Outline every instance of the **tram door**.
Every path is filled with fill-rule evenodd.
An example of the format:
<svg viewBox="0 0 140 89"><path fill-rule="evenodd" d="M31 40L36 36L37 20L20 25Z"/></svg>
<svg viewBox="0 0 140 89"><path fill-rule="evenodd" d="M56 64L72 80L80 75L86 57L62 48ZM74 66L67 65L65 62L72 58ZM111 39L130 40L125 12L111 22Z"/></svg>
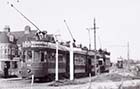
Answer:
<svg viewBox="0 0 140 89"><path fill-rule="evenodd" d="M87 59L87 70L86 70L89 75L91 72L91 58L89 56Z"/></svg>
<svg viewBox="0 0 140 89"><path fill-rule="evenodd" d="M40 54L40 58L41 62L46 62L47 60L47 52L45 51L41 51Z"/></svg>
<svg viewBox="0 0 140 89"><path fill-rule="evenodd" d="M69 68L70 70L70 64L69 66L70 62L69 64L70 59L69 61L70 57L69 59L69 54L66 54L66 77L69 78L70 76L70 72Z"/></svg>

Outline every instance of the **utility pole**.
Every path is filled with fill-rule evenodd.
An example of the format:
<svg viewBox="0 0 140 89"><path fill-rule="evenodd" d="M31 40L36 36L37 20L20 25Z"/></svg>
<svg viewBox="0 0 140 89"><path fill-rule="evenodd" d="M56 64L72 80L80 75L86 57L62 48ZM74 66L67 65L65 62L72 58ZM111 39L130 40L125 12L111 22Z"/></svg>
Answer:
<svg viewBox="0 0 140 89"><path fill-rule="evenodd" d="M91 41L90 30L92 29L88 28L87 27L89 38L89 50L88 51L92 50L91 49ZM89 73L90 81L91 83L91 70ZM92 59L87 59L90 60ZM90 68L91 68L91 67L90 66Z"/></svg>
<svg viewBox="0 0 140 89"><path fill-rule="evenodd" d="M73 36L70 30L68 24L67 26L66 20L64 20L65 26L66 24L67 29L69 32L73 41L70 42L70 80L74 80L74 62L73 53L74 55L73 50L73 45L75 42L76 41Z"/></svg>
<svg viewBox="0 0 140 89"><path fill-rule="evenodd" d="M97 56L96 43L96 28L97 30L95 18L94 19L94 25L93 30L94 28L94 46L95 54L94 58L95 62L95 76L97 73L96 65L97 63Z"/></svg>
<svg viewBox="0 0 140 89"><path fill-rule="evenodd" d="M55 81L58 81L59 77L58 78L59 74L58 70L59 68L59 64L58 59L59 53L58 52L59 48L58 47L59 43L57 37L60 36L59 33L58 35L54 35L55 40L56 44L56 51L55 58L56 56L55 69Z"/></svg>
<svg viewBox="0 0 140 89"><path fill-rule="evenodd" d="M89 50L91 50L91 41L90 30L92 29L88 28L87 27L89 38Z"/></svg>
<svg viewBox="0 0 140 89"><path fill-rule="evenodd" d="M74 65L73 52L73 42L70 42L70 80L74 80Z"/></svg>
<svg viewBox="0 0 140 89"><path fill-rule="evenodd" d="M88 28L89 33L91 31L89 30L94 30L94 49L95 53L94 57L95 65L94 64L95 72L95 76L97 74L97 70L96 66L97 62L97 56L96 43L96 29L98 29L98 27L96 27L96 21L94 17L94 21L93 26L95 27L91 28ZM89 43L89 48L91 48L91 43ZM89 39L90 41L90 38Z"/></svg>
<svg viewBox="0 0 140 89"><path fill-rule="evenodd" d="M59 66L58 63L59 65L58 60L58 40L56 40L56 59L55 70L56 68L55 73L56 73L55 76L55 81L58 81L58 75L59 75L58 71L59 67L58 69Z"/></svg>
<svg viewBox="0 0 140 89"><path fill-rule="evenodd" d="M129 41L127 44L127 55L128 63L127 61L128 69L130 65L130 61L129 58L130 60L129 55L130 57L129 52Z"/></svg>
<svg viewBox="0 0 140 89"><path fill-rule="evenodd" d="M127 58L129 62L129 41L127 44Z"/></svg>

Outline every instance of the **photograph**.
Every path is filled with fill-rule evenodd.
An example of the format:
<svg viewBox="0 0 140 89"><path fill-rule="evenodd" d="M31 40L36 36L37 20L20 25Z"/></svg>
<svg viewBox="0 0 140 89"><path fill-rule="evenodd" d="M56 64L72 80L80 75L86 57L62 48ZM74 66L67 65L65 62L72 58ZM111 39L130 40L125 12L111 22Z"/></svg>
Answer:
<svg viewBox="0 0 140 89"><path fill-rule="evenodd" d="M140 48L140 42L139 38L140 28L140 0L0 0L0 89L140 89L140 56L139 52Z"/></svg>

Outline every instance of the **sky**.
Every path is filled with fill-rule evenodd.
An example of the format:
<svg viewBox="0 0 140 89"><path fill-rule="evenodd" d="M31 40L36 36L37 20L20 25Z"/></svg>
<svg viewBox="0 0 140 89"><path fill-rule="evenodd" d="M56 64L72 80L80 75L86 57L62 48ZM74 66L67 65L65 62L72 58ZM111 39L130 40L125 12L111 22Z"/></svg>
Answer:
<svg viewBox="0 0 140 89"><path fill-rule="evenodd" d="M140 47L139 32L140 34L140 1L138 0L19 0L19 2L16 1L18 0L0 0L0 31L3 31L3 29L5 25L9 25L11 29L11 31L23 31L26 25L30 25L33 30L37 29L31 24L12 8L10 6L7 2L11 3L21 12L40 28L41 30L45 30L49 33L56 34L61 34L61 39L66 40L71 40L71 37L68 31L64 22L64 18L65 19L73 35L76 40L76 43L80 43L84 45L88 46L89 42L89 40L88 31L85 29L93 27L93 21L94 17L96 20L96 24L99 29L97 29L97 49L102 48L102 49L106 49L111 52L111 61L115 62L120 56L121 56L126 59L127 57L127 44L129 41L130 58L133 59L140 59L139 51ZM91 36L91 40L92 48L94 48L94 34L92 30L90 34Z"/></svg>

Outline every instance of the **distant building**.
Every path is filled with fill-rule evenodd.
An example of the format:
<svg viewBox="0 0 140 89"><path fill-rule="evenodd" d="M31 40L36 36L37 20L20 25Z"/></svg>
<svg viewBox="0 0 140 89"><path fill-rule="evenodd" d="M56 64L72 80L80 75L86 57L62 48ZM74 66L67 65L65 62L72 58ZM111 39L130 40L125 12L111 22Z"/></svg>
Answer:
<svg viewBox="0 0 140 89"><path fill-rule="evenodd" d="M16 73L15 72L15 71L18 72L17 69L18 71L18 64L20 63L19 61L23 60L25 56L25 52L22 50L23 44L23 43L28 42L35 40L43 40L45 41L50 40L54 41L53 36L54 35L51 35L47 37L46 33L47 33L46 31L40 32L39 32L36 30L30 30L32 29L28 26L25 26L25 27L24 31L18 31L12 32L9 26L5 26L4 30L0 32L0 74L4 75L6 74L6 76L10 76ZM8 72L8 73L5 73L5 71Z"/></svg>
<svg viewBox="0 0 140 89"><path fill-rule="evenodd" d="M16 63L15 60L12 59L17 55L18 49L18 47L16 43L17 40L16 40L14 35L10 32L10 30L9 26L5 26L4 31L0 33L0 70L1 72L5 73L5 69L8 73L8 75L6 76L8 76L12 68L17 68L15 67Z"/></svg>

